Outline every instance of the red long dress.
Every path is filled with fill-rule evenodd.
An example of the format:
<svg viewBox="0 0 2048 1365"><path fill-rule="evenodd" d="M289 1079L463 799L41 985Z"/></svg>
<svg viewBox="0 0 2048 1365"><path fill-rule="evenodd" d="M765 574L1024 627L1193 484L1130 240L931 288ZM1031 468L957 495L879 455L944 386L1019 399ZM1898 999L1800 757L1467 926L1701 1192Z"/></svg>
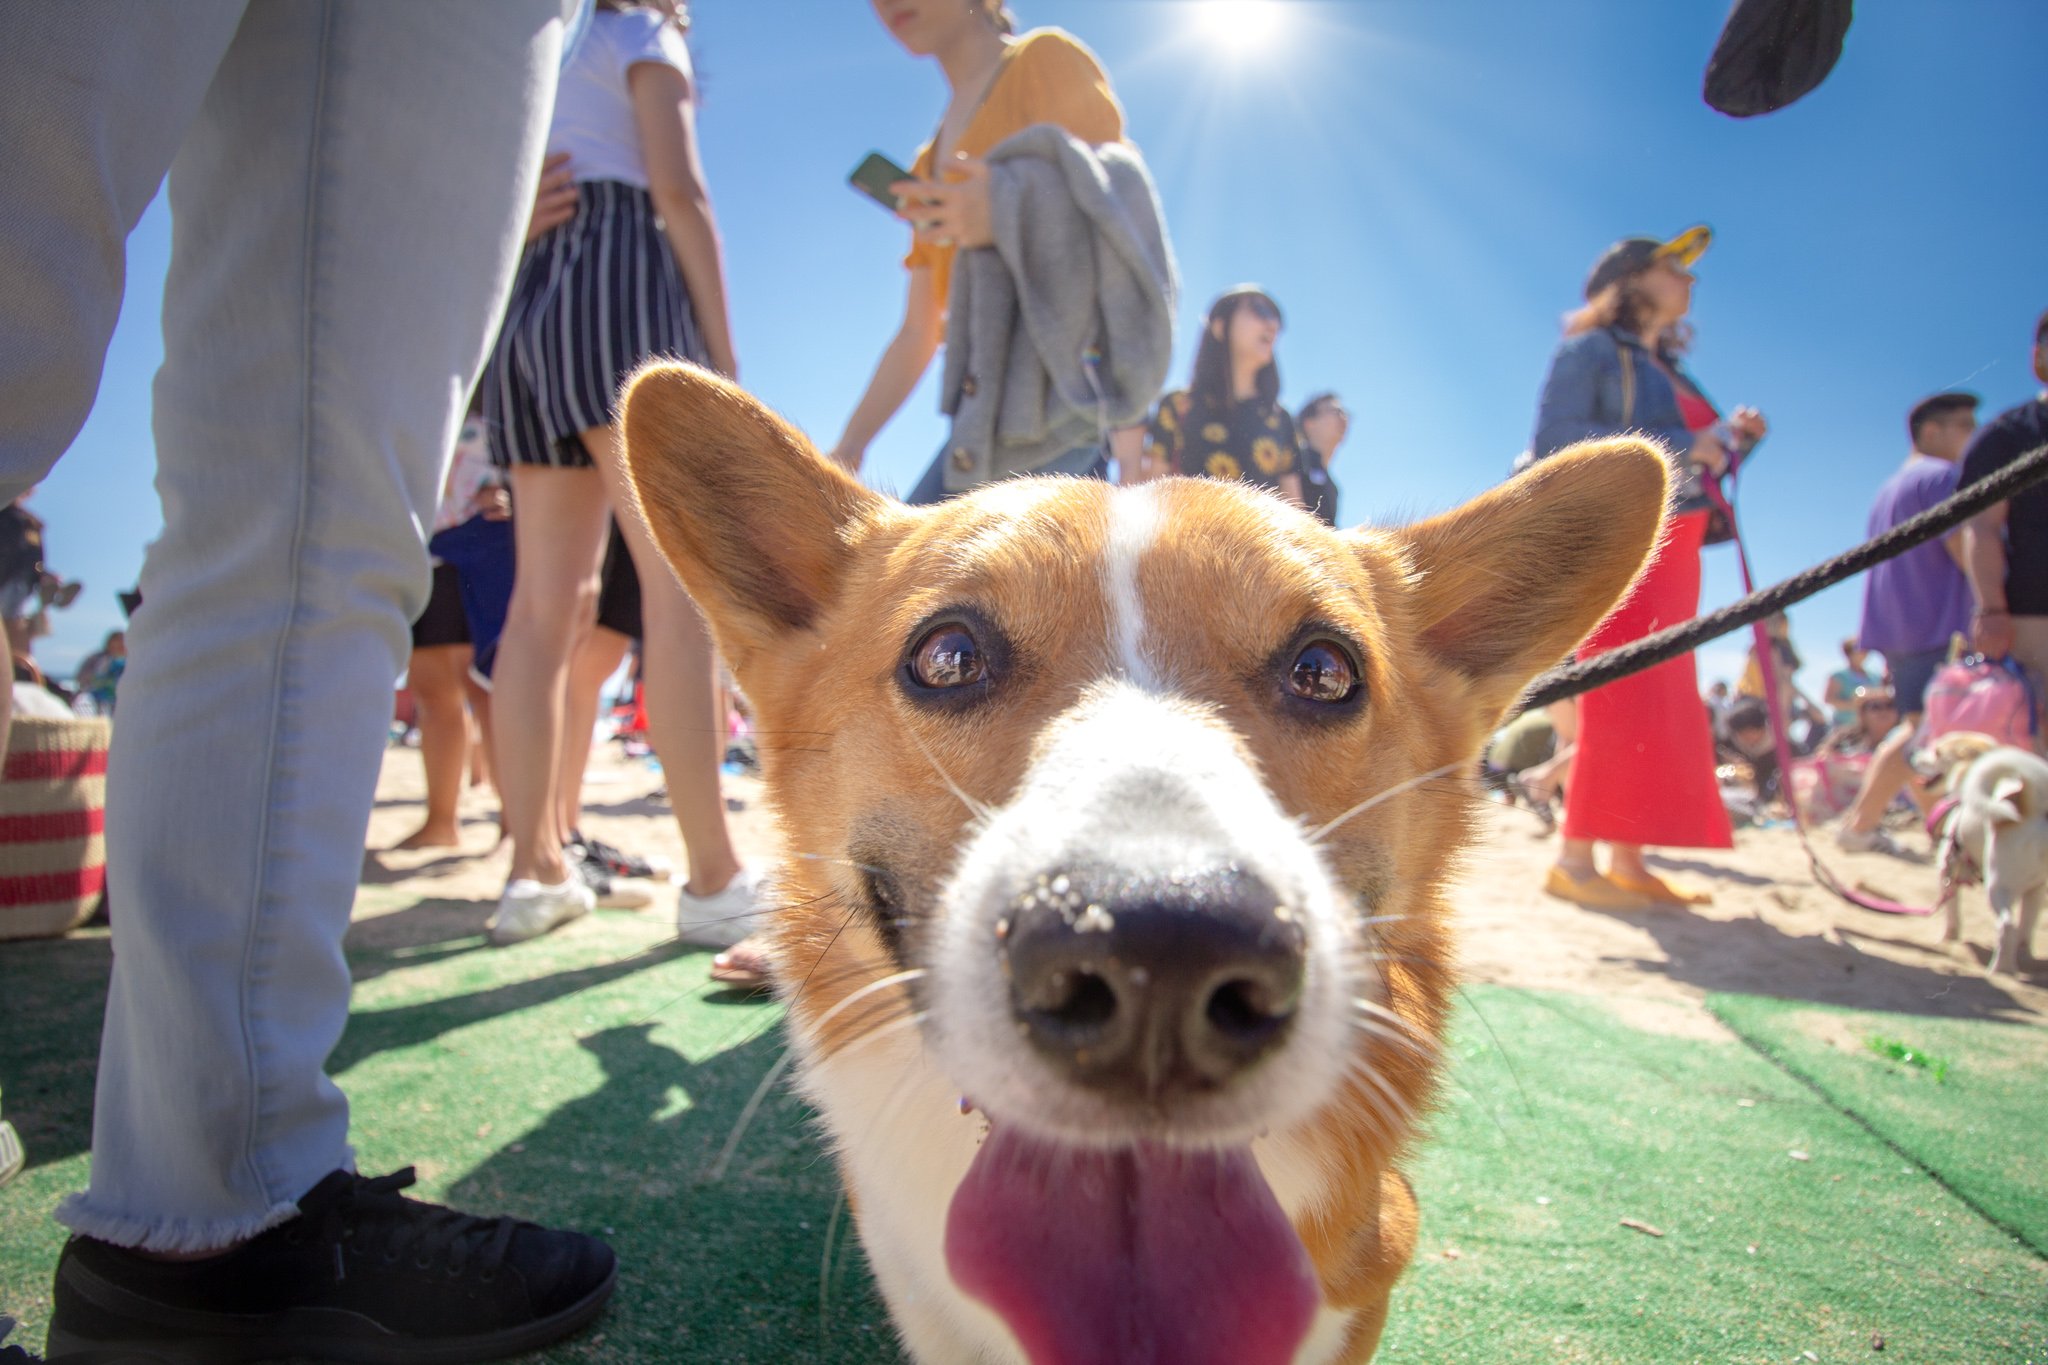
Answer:
<svg viewBox="0 0 2048 1365"><path fill-rule="evenodd" d="M1578 742L1569 777L1563 837L1669 847L1731 848L1732 831L1715 776L1715 752L1693 655L1689 653L1600 688L1579 698ZM1683 514L1672 521L1665 541L1631 594L1580 647L1578 658L1590 658L1696 616L1702 579L1700 558L1709 512L1702 510ZM1680 383L1677 394L1685 422L1696 431L1717 419L1711 407Z"/></svg>

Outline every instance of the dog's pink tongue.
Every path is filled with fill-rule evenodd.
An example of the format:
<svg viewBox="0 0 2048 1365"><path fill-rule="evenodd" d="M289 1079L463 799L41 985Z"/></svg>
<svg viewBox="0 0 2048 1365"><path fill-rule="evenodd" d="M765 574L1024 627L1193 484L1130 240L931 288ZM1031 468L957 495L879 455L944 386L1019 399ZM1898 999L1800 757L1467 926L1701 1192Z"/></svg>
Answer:
<svg viewBox="0 0 2048 1365"><path fill-rule="evenodd" d="M1309 1259L1247 1149L1197 1153L1155 1148L1109 1152L1064 1149L1013 1135L995 1126L951 1203L945 1239L950 1272L960 1288L1002 1316L1034 1365L1277 1365L1293 1360L1320 1300Z"/></svg>

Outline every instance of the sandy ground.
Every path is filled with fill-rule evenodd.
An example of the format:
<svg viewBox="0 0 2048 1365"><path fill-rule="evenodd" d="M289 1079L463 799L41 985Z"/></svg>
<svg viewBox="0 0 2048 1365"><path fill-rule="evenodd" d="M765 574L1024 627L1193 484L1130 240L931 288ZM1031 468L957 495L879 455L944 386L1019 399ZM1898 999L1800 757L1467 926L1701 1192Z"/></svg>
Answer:
<svg viewBox="0 0 2048 1365"><path fill-rule="evenodd" d="M1623 913L1586 910L1545 896L1539 887L1555 846L1526 811L1498 807L1489 812L1487 837L1469 854L1455 893L1468 980L1595 994L1619 1006L1641 1027L1693 1036L1716 1036L1722 1028L1700 1004L1709 992L1742 992L1912 1014L2048 1023L2048 967L2022 978L1985 976L1994 929L1981 891L1965 891L1963 943L1943 945L1939 919L1883 915L1849 906L1815 883L1794 833L1782 829L1738 831L1732 852L1673 852L1652 859L1661 870L1714 892L1711 906ZM369 834L363 880L391 888L378 903L406 905L417 899L493 901L503 886L509 850L493 846L495 800L477 788L463 797L464 843L460 850L388 851L420 822L423 784L417 751L395 747L387 753ZM684 862L679 835L659 795L660 772L606 744L597 751L585 792L585 832L643 854ZM1931 863L1840 853L1824 835L1818 851L1841 881L1906 904L1930 905L1936 880ZM725 788L735 841L749 860L771 858L776 836L756 780L728 776ZM672 915L673 894L664 891L648 915ZM1908 847L1925 851L1926 837L1916 830L1901 834Z"/></svg>

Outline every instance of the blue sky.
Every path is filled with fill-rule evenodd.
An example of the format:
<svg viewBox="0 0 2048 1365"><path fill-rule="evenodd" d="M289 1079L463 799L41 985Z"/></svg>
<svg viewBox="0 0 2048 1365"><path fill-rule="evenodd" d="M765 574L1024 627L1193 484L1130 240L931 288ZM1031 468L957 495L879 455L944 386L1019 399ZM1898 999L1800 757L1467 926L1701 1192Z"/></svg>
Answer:
<svg viewBox="0 0 2048 1365"><path fill-rule="evenodd" d="M1279 357L1287 402L1333 387L1355 414L1337 469L1346 520L1396 521L1451 506L1497 481L1526 442L1545 365L1590 262L1615 238L1711 222L1718 239L1697 270L1695 374L1722 403L1761 406L1774 430L1744 477L1738 507L1761 581L1773 581L1860 541L1871 493L1905 456L1904 411L1923 394L1960 385L1984 395L1986 415L2033 395L2027 357L2033 321L2048 303L2041 100L2048 8L2037 0L1863 0L1835 75L1794 109L1741 123L1713 113L1699 99L1700 74L1727 7L1723 0L1285 0L1285 21L1267 44L1215 40L1196 20L1193 0L1016 0L1021 23L1070 29L1101 55L1159 184L1183 277L1177 384L1210 297L1236 281L1260 281L1287 310ZM845 186L845 174L871 149L905 163L936 122L945 94L936 66L906 57L861 0L697 0L692 38L703 96L700 131L726 246L743 382L829 446L901 315L903 228ZM160 196L130 241L128 294L93 418L33 504L50 524L51 563L89 588L38 653L62 672L120 621L114 591L132 584L161 514L153 488L147 392L161 353L157 303L168 255L169 217ZM944 435L929 380L870 450L870 480L907 489ZM1812 693L1856 622L1860 580L1793 611ZM1708 550L1704 607L1740 595L1731 549ZM1702 679L1735 675L1744 643L1728 639L1701 652Z"/></svg>

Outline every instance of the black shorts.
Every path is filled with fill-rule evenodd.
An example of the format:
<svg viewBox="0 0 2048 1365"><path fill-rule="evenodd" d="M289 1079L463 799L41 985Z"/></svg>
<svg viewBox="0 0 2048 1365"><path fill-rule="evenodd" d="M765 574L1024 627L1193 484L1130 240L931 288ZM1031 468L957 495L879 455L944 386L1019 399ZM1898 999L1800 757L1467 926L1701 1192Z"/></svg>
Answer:
<svg viewBox="0 0 2048 1365"><path fill-rule="evenodd" d="M471 637L460 593L460 576L454 565L437 561L433 567L432 588L428 604L412 628L412 644L415 649L442 646L471 644Z"/></svg>
<svg viewBox="0 0 2048 1365"><path fill-rule="evenodd" d="M609 542L603 568L596 623L635 640L641 639L643 630L640 580L622 533L615 520L611 525Z"/></svg>
<svg viewBox="0 0 2048 1365"><path fill-rule="evenodd" d="M481 398L493 463L585 468L593 463L578 433L612 424L618 385L644 361L665 354L703 362L706 355L677 262L646 191L619 181L579 183L576 216L526 248L498 338L483 375Z"/></svg>

